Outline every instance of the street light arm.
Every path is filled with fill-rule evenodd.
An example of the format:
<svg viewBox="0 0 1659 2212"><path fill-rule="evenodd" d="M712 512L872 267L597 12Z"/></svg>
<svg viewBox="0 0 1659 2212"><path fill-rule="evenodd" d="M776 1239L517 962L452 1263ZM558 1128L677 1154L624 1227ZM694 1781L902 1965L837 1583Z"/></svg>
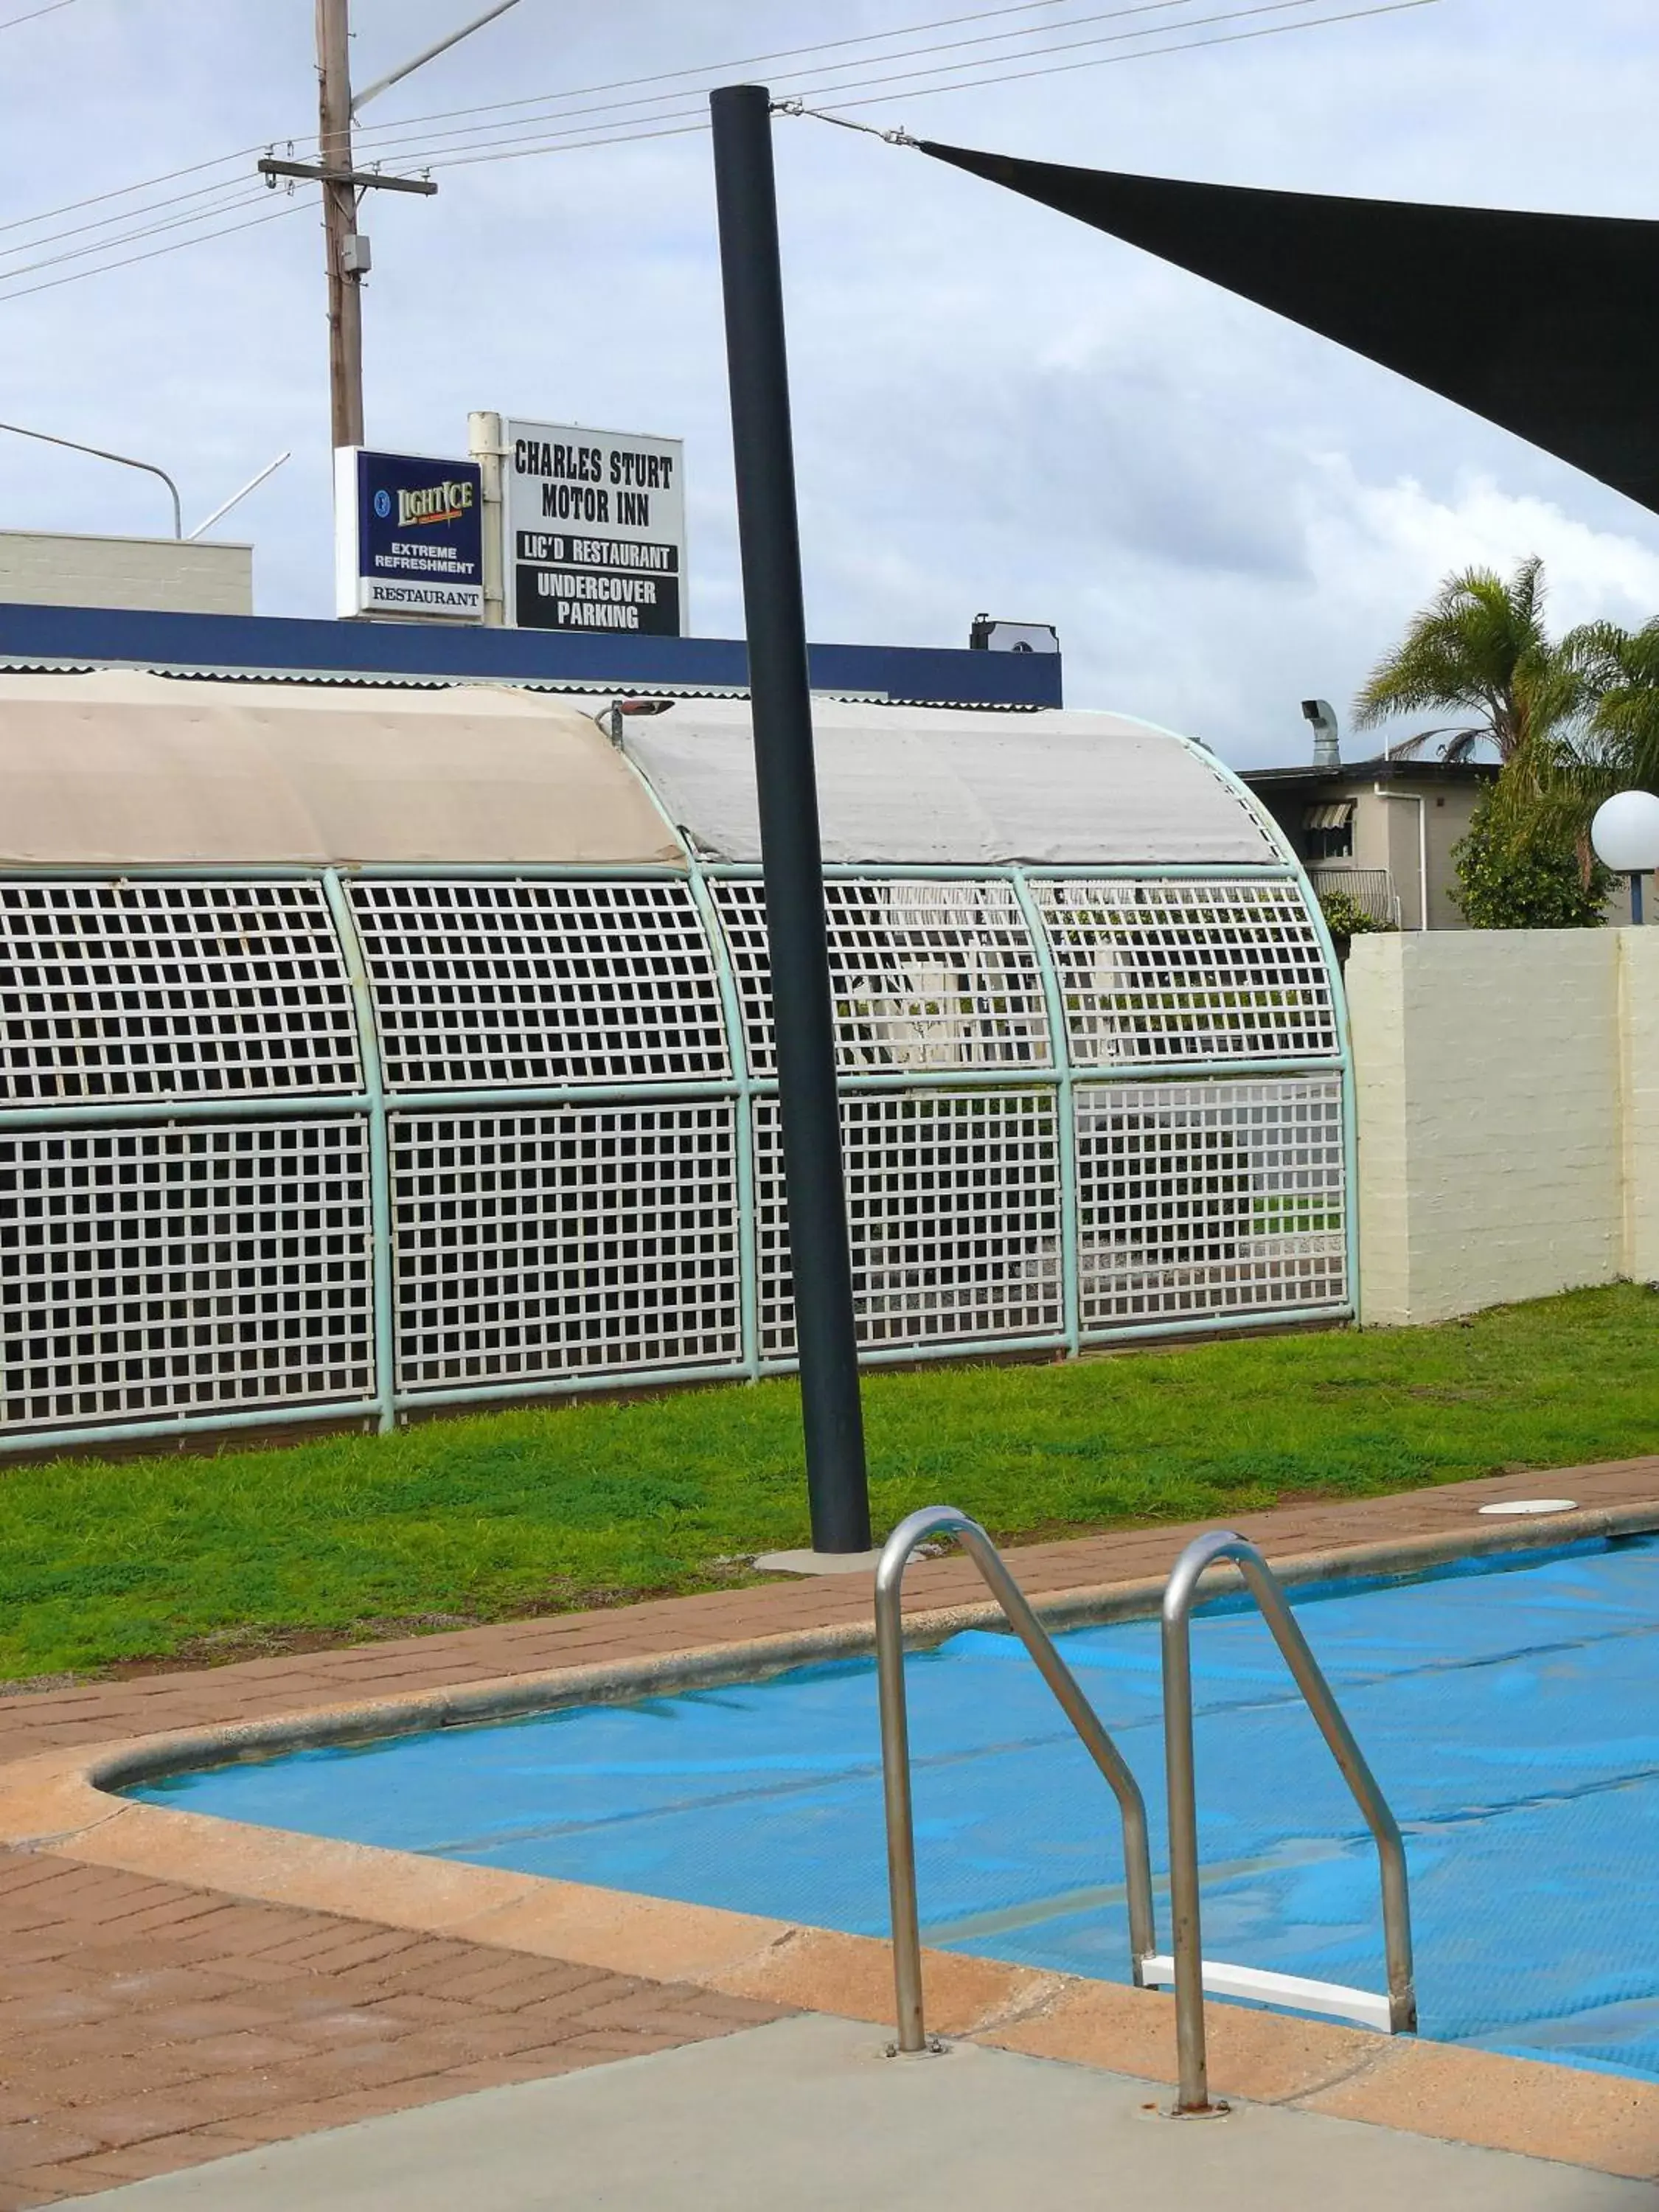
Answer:
<svg viewBox="0 0 1659 2212"><path fill-rule="evenodd" d="M291 451L285 450L213 511L189 533L188 543L199 539L204 533L268 478L291 457Z"/></svg>
<svg viewBox="0 0 1659 2212"><path fill-rule="evenodd" d="M182 539L182 514L179 494L174 480L158 465L58 436L0 422L0 430L62 447L148 472L159 477L167 486L173 507L173 538Z"/></svg>
<svg viewBox="0 0 1659 2212"><path fill-rule="evenodd" d="M351 113L355 116L368 102L517 4L517 0L499 0L496 5L441 40L352 97Z"/></svg>

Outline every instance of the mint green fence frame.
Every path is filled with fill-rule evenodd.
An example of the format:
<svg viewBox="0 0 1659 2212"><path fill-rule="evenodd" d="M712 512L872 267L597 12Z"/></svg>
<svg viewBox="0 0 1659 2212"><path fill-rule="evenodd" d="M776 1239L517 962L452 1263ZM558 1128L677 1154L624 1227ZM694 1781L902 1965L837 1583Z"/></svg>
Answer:
<svg viewBox="0 0 1659 2212"><path fill-rule="evenodd" d="M0 1357L0 1454L344 1419L388 1430L415 1411L655 1384L757 1377L793 1367L781 1335L775 1249L769 1261L758 1169L777 1082L750 1064L755 985L735 957L730 905L758 870L693 860L681 867L250 867L11 872L0 886L311 884L320 886L350 1005L357 1078L350 1087L246 1095L47 1097L0 1107L0 1141L38 1133L59 1140L94 1132L358 1128L367 1166L356 1259L368 1282L364 1388L293 1392L259 1404L192 1402L175 1413L99 1419L15 1418L5 1360ZM976 1097L1015 1125L1053 1123L1054 1237L1026 1273L1059 1271L1054 1321L1037 1328L918 1331L912 1340L870 1343L863 1355L870 1365L1046 1352L1075 1357L1091 1346L1346 1319L1354 1311L1357 1276L1352 1069L1340 973L1318 906L1297 867L1288 862L1252 866L827 867L826 884L872 886L884 898L902 885L997 886L1025 935L1037 975L1045 1049L1024 1061L848 1067L841 1084L849 1115L896 1096L947 1127L956 1103ZM556 1109L675 1106L722 1107L732 1115L736 1316L729 1356L641 1362L414 1386L400 1379L399 1237L393 1163L399 1132L420 1116L530 1116ZM383 1018L353 887L400 882L411 884L685 884L706 938L726 1051L723 1072L701 1079L397 1087L387 1080ZM1326 1010L1318 1046L1291 1052L1158 1050L1142 1035L1132 1053L1102 1059L1073 1048L1099 1014L1068 955L1061 899L1176 899L1184 888L1212 896L1272 885L1301 918ZM1273 1243L1273 1207L1301 1207L1305 1236L1286 1231L1278 1243L1320 1248L1316 1297L1273 1296L1271 1274L1251 1284L1249 1306L1221 1297L1188 1311L1120 1311L1122 1241L1098 1224L1124 1208L1114 1159L1144 1192L1129 1206L1176 1252L1212 1233L1182 1225L1179 1183L1216 1186L1255 1192L1247 1131L1304 1113L1323 1137L1283 1139L1327 1158L1318 1199L1250 1196L1254 1228L1226 1233ZM1212 1170L1180 1166L1172 1130L1206 1125ZM28 1340L30 1290L13 1280L9 1344ZM962 1181L995 1243L995 1208L969 1166ZM1219 1263L1154 1258L1146 1267L1170 1278ZM1228 938L1228 958L1249 968L1249 930L1243 923ZM1334 1128L1340 1169L1328 1164Z"/></svg>

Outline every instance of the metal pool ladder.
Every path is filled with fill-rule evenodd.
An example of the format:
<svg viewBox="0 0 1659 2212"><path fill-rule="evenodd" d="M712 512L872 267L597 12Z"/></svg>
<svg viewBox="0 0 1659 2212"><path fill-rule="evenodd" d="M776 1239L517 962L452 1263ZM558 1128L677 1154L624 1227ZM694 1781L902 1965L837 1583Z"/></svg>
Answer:
<svg viewBox="0 0 1659 2212"><path fill-rule="evenodd" d="M913 1550L933 1534L951 1534L960 1540L1117 1799L1121 1818L1133 1980L1139 1986L1156 1944L1148 1835L1144 1799L1133 1776L982 1527L952 1507L933 1507L913 1513L896 1527L884 1547L876 1574L875 1623L899 2052L919 2052L928 2047L925 2029L902 1613L902 1581Z"/></svg>
<svg viewBox="0 0 1659 2212"><path fill-rule="evenodd" d="M1192 2116L1209 2112L1204 1991L1340 2015L1393 2033L1414 2032L1417 2021L1406 1861L1397 1824L1273 1572L1255 1547L1233 1532L1221 1529L1188 1544L1170 1578L1161 1611L1173 1955L1145 1958L1143 1978L1148 1985L1175 1987L1179 2081L1176 2112ZM1297 1686L1375 1838L1379 1861L1389 1989L1386 1996L1320 1981L1205 1960L1202 1954L1195 1790L1189 1619L1205 1571L1225 1560L1237 1565L1257 1602Z"/></svg>

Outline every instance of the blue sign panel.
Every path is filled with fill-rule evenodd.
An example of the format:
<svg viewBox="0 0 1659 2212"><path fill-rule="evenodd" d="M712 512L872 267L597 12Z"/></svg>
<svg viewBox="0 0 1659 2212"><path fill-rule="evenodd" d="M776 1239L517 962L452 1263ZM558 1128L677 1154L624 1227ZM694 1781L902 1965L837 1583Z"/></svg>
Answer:
<svg viewBox="0 0 1659 2212"><path fill-rule="evenodd" d="M398 614L426 619L479 621L483 612L482 477L479 464L345 448L337 453L337 604L339 615Z"/></svg>

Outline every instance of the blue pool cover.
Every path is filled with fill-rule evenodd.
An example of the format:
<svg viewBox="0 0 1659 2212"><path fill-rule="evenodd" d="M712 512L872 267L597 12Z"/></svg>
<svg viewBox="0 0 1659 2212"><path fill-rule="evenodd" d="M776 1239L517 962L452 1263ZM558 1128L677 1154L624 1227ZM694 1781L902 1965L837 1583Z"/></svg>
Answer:
<svg viewBox="0 0 1659 2212"><path fill-rule="evenodd" d="M1424 2033L1659 2080L1659 1547L1642 1540L1395 1586L1300 1595L1298 1616L1401 1823L1408 1853ZM295 1754L171 1778L132 1794L195 1811L880 1936L888 1929L873 1666L862 1661L807 1668L765 1682ZM1127 1944L1115 1806L1018 1644L998 1634L969 1632L908 1662L924 1939L933 1944L1091 1976L1126 1979ZM1206 1955L1377 1990L1384 1986L1375 1850L1258 1616L1226 1605L1205 1611L1193 1630ZM1069 1632L1060 1645L1147 1792L1155 1869L1166 1865L1157 1630L1151 1621ZM1160 1943L1169 1942L1160 1880Z"/></svg>

